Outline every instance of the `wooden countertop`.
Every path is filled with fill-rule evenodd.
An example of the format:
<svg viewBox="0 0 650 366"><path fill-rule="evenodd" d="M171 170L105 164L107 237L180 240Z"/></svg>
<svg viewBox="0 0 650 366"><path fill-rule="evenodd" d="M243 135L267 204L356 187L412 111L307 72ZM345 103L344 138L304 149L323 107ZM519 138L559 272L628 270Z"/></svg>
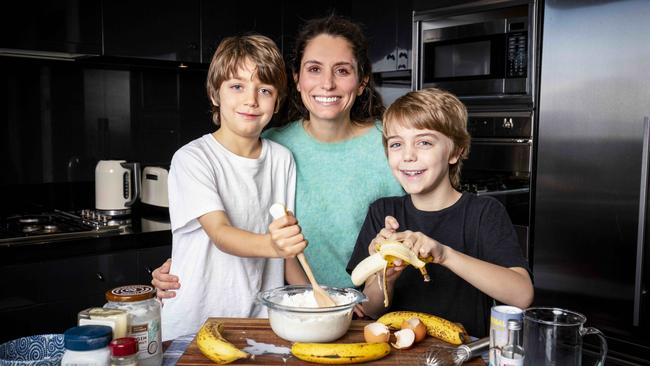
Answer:
<svg viewBox="0 0 650 366"><path fill-rule="evenodd" d="M291 342L279 338L271 329L268 319L230 318L212 318L210 319L224 323L224 331L222 335L231 342L241 349L248 346L247 339L260 343L272 344L276 346L291 347ZM382 359L367 363L373 365L389 366L400 365L423 365L423 355L432 344L447 344L428 335L424 340L408 350L402 350L392 349L392 353ZM314 365L291 356L269 355L257 355L254 359L238 360L232 365ZM188 366L213 365L212 361L202 355L194 339L177 362L178 366ZM363 327L371 321L365 320L353 320L348 333L334 343L344 343L363 342ZM476 358L463 365L484 366L485 364L481 358Z"/></svg>

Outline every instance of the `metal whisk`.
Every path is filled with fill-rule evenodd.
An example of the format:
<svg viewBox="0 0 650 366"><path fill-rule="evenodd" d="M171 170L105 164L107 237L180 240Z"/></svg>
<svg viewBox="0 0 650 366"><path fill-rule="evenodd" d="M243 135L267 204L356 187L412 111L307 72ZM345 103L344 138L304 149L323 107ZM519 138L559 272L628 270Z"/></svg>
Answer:
<svg viewBox="0 0 650 366"><path fill-rule="evenodd" d="M489 337L486 337L473 342L455 347L443 344L432 345L424 355L423 360L424 361L423 366L458 366L470 359L477 356L489 349Z"/></svg>

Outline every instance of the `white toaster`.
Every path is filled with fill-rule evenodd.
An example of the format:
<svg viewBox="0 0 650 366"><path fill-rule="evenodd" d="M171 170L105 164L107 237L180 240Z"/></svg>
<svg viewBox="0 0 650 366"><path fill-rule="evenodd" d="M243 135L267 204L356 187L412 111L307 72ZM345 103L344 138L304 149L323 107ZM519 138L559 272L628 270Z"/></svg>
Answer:
<svg viewBox="0 0 650 366"><path fill-rule="evenodd" d="M141 191L141 202L145 204L161 207L169 208L168 193L168 189L167 185L168 181L168 170L161 167L150 166L143 168Z"/></svg>

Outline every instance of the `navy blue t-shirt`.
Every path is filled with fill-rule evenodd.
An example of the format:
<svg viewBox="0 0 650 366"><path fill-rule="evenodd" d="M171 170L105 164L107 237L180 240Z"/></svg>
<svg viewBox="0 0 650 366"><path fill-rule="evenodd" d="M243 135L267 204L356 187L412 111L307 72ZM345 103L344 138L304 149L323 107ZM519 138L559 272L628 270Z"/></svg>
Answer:
<svg viewBox="0 0 650 366"><path fill-rule="evenodd" d="M479 259L505 267L521 267L528 270L528 266L517 240L517 236L506 210L501 203L490 197L479 196L469 193L463 193L460 199L451 206L441 210L432 212L418 210L413 204L410 196L380 198L371 205L356 242L355 248L346 269L350 274L358 263L369 255L367 246L384 226L385 216L394 216L400 225L398 231L409 230L422 233L455 250ZM406 310L430 313L463 325L470 335L478 337L488 336L490 310L493 304L493 299L489 297L443 266L427 263L426 268L431 278L431 282L424 282L419 270L411 266L406 267L395 284L392 302L386 311Z"/></svg>

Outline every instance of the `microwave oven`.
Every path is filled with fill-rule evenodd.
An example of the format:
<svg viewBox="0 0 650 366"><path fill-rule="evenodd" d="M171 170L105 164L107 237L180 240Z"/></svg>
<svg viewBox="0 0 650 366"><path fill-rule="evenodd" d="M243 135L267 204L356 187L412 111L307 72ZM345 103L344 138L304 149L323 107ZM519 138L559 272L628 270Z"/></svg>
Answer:
<svg viewBox="0 0 650 366"><path fill-rule="evenodd" d="M415 51L413 81L414 88L438 87L449 91L460 97L492 97L503 98L530 97L532 88L530 80L533 72L532 38L533 30L529 15L532 10L532 5L526 3L502 8L477 9L471 8L453 11L434 11L414 13L414 42L413 46Z"/></svg>

